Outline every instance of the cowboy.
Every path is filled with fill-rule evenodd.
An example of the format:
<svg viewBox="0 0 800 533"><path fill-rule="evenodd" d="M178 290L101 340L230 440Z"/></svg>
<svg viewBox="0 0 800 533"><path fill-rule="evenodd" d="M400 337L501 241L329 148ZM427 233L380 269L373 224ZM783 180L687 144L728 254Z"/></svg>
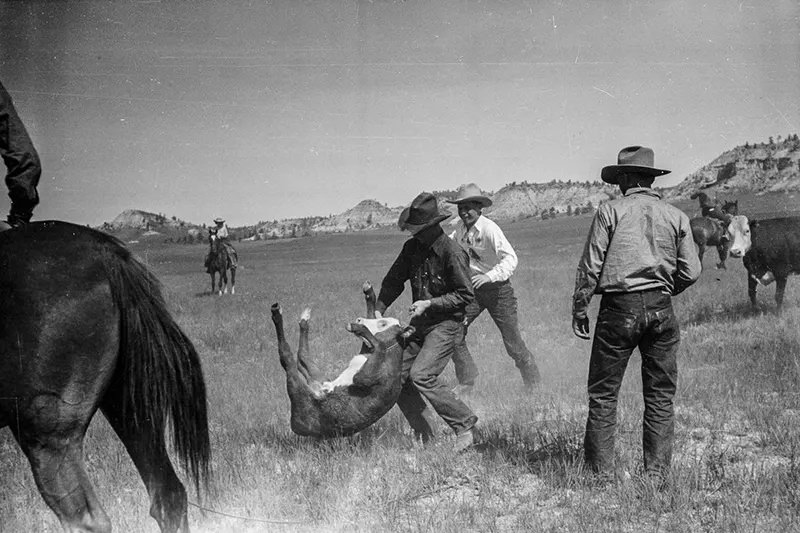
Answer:
<svg viewBox="0 0 800 533"><path fill-rule="evenodd" d="M539 370L519 331L517 312L517 301L510 280L518 263L517 254L498 225L483 215L483 209L492 205L492 201L484 195L476 184L470 183L460 188L456 199L447 202L457 205L459 221L450 237L468 253L471 279L475 294L475 300L467 306L465 320L465 336L469 325L486 309L500 331L507 353L514 361L521 374L524 386L529 390L540 381ZM456 389L460 395L469 394L479 373L464 339L457 345L452 358L459 384Z"/></svg>
<svg viewBox="0 0 800 533"><path fill-rule="evenodd" d="M626 366L634 348L638 347L641 355L644 406L643 439L644 470L647 478L662 488L670 467L674 437L674 401L677 379L677 352L680 334L671 299L694 283L700 275L701 267L687 215L664 201L651 187L655 178L671 171L655 168L653 149L631 145L618 153L618 164L602 168L601 178L604 182L619 185L623 197L601 204L594 216L584 250L578 264L572 310L572 330L580 339L589 339L589 323L587 309L594 293L602 295L590 358L588 380L589 409L584 442L585 459L591 470L606 480L613 479L617 399Z"/></svg>
<svg viewBox="0 0 800 533"><path fill-rule="evenodd" d="M473 431L477 418L470 408L453 393L439 378L451 358L454 348L462 339L465 310L474 298L469 272L469 260L465 252L445 234L439 223L451 216L439 211L437 200L431 193L422 192L400 216L397 226L412 233L384 278L376 304L376 316L381 317L386 310L403 292L406 280L410 282L413 302L410 307L410 323L416 330L409 347L404 351L401 372L403 387L397 403L418 438L427 443L434 434L426 416L426 405L423 397L456 434L455 451L462 451L472 446L474 439Z"/></svg>
<svg viewBox="0 0 800 533"><path fill-rule="evenodd" d="M228 253L232 268L236 268L238 265L238 255L235 249L229 240L229 231L225 223L225 219L218 217L213 220L215 226L210 228L209 229L209 238L216 236L225 247ZM210 262L211 254L210 250L205 259L204 265L207 271L210 273Z"/></svg>
<svg viewBox="0 0 800 533"><path fill-rule="evenodd" d="M10 95L0 82L0 154L7 169L5 180L11 201L10 211L6 222L0 222L0 230L23 225L30 221L34 207L39 203L37 187L41 174L41 163L37 152L15 108Z"/></svg>
<svg viewBox="0 0 800 533"><path fill-rule="evenodd" d="M726 226L730 223L731 215L723 212L719 207L719 202L715 199L713 202L704 192L698 192L691 195L690 198L693 199L697 198L699 202L701 210L701 216L722 221Z"/></svg>

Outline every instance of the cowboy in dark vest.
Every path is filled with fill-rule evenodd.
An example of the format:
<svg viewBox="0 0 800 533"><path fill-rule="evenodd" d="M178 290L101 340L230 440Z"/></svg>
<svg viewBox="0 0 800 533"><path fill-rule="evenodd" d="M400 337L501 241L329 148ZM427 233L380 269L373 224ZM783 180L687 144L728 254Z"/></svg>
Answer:
<svg viewBox="0 0 800 533"><path fill-rule="evenodd" d="M37 152L14 106L10 95L0 82L0 154L7 169L5 180L11 201L10 212L5 222L0 222L0 231L25 224L30 221L34 207L39 203L37 188L41 173L41 163Z"/></svg>
<svg viewBox="0 0 800 533"><path fill-rule="evenodd" d="M701 210L701 216L719 220L725 223L726 225L730 223L731 215L723 212L719 207L718 201L712 201L704 192L699 192L691 195L690 198L693 199L697 198L699 202Z"/></svg>
<svg viewBox="0 0 800 533"><path fill-rule="evenodd" d="M588 307L593 294L602 294L590 357L588 383L589 409L584 442L585 459L589 467L603 478L613 480L615 472L615 434L617 414L617 399L625 370L633 350L638 347L641 355L641 370L644 405L643 440L644 469L647 477L660 486L664 483L670 468L674 438L674 399L677 383L677 352L680 336L678 322L672 307L672 298L693 284L700 277L701 267L687 215L661 199L651 186L655 178L671 171L654 168L654 155L651 149L633 145L619 151L618 164L604 167L600 176L606 183L617 184L624 196L600 205L593 219L583 254L578 264L572 309L573 313L572 326L574 334L581 339L589 339Z"/></svg>
<svg viewBox="0 0 800 533"><path fill-rule="evenodd" d="M517 254L499 226L482 214L483 209L492 205L492 200L483 195L477 184L471 183L460 188L456 199L447 202L457 205L460 220L450 235L470 256L470 273L476 299L466 307L465 330L486 309L500 332L507 353L514 361L521 374L524 386L529 389L540 382L540 374L533 355L527 347L519 330L517 310L517 301L510 279L518 264ZM453 360L458 381L457 394L464 395L470 393L479 372L465 341L456 346Z"/></svg>

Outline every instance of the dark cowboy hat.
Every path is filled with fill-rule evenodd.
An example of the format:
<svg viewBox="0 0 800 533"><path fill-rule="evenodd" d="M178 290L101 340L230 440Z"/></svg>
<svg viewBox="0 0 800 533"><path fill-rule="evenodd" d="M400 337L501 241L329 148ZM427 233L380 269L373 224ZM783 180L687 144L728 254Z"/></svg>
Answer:
<svg viewBox="0 0 800 533"><path fill-rule="evenodd" d="M424 229L439 223L451 216L451 213L441 213L435 196L431 193L423 192L418 195L412 202L410 206L406 207L401 213L398 222L398 227L402 230L407 230L413 234L415 234Z"/></svg>
<svg viewBox="0 0 800 533"><path fill-rule="evenodd" d="M216 218L212 221L216 224L220 224L225 222L225 219L218 217L219 218Z"/></svg>
<svg viewBox="0 0 800 533"><path fill-rule="evenodd" d="M472 202L480 204L484 208L492 205L492 201L482 193L479 187L474 183L470 183L461 186L458 191L456 200L447 200L448 203L456 204L458 205L463 203Z"/></svg>
<svg viewBox="0 0 800 533"><path fill-rule="evenodd" d="M618 155L618 164L604 167L601 173L601 177L604 182L612 184L618 184L619 175L626 173L640 173L655 177L670 173L672 171L660 169L654 167L654 151L650 148L639 146L629 146L621 150Z"/></svg>

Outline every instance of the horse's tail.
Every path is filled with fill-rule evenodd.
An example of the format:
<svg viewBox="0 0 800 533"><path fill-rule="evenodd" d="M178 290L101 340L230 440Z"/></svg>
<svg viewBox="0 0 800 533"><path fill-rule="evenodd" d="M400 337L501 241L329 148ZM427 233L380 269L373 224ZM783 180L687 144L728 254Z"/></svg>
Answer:
<svg viewBox="0 0 800 533"><path fill-rule="evenodd" d="M169 313L162 295L160 284L153 274L123 247L105 261L113 299L120 314L120 356L118 372L123 388L123 416L133 424L134 429L147 427L156 435L163 436L169 417L171 424L173 449L185 471L189 472L198 493L201 485L208 487L211 455L208 430L206 392L200 360L194 346Z"/></svg>

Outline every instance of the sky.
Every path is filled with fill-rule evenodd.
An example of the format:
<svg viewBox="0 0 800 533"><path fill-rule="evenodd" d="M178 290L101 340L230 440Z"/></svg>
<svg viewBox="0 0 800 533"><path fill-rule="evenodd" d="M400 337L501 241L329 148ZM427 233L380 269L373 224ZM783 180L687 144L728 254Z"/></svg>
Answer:
<svg viewBox="0 0 800 533"><path fill-rule="evenodd" d="M421 191L450 190L470 181L491 193L514 181L598 180L601 167L615 163L618 151L629 144L653 147L656 166L673 170L655 184L671 187L733 146L800 132L800 4L795 0L753 1L469 0L345 1L16 1L0 1L0 79L11 94L42 158L41 202L34 217L98 225L131 208L160 213L194 223L208 223L219 215L233 227L282 218L337 214L368 198L393 206L407 205Z"/></svg>

